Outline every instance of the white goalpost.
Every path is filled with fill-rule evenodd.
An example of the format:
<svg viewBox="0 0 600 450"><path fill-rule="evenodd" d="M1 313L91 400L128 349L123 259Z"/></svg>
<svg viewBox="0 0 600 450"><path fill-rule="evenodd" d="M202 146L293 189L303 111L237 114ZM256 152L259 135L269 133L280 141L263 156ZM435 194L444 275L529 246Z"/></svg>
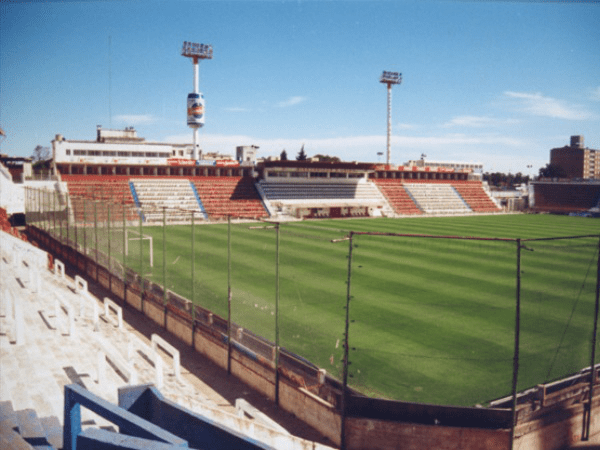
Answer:
<svg viewBox="0 0 600 450"><path fill-rule="evenodd" d="M144 239L149 241L149 253L150 267L153 267L153 237L145 234L140 235L138 231L131 229L126 229L125 250L125 255L128 256L129 254L129 241L140 241L140 245L144 245L143 244ZM134 237L130 237L130 233L134 235Z"/></svg>

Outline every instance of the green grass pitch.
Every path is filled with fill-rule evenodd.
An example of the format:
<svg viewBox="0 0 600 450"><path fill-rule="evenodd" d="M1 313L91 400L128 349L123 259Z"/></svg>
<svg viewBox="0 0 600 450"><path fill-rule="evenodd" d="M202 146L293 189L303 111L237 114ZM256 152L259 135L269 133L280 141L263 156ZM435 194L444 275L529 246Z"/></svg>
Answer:
<svg viewBox="0 0 600 450"><path fill-rule="evenodd" d="M350 314L350 385L366 394L407 401L460 405L474 405L510 394L512 381L516 291L516 243L375 236L356 236L353 247ZM510 215L502 216L315 221L281 224L279 277L280 283L279 329L281 346L306 358L341 378L348 270L348 241L330 242L345 237L350 230L441 235L516 238L525 239L600 233L598 219L542 215ZM521 332L519 390L576 372L590 363L596 279L598 237L577 240L527 241L521 252ZM163 227L144 227L142 232L153 236L154 268L149 268L146 245L143 272L160 285L166 277L166 287L188 298L192 297L192 245L195 254L193 301L227 318L228 262L227 225L196 225L192 244L191 225L167 226L165 251L163 255ZM266 224L231 224L231 257L232 321L274 342L275 338L276 235L274 228L250 228ZM139 244L132 240L127 265L139 269Z"/></svg>

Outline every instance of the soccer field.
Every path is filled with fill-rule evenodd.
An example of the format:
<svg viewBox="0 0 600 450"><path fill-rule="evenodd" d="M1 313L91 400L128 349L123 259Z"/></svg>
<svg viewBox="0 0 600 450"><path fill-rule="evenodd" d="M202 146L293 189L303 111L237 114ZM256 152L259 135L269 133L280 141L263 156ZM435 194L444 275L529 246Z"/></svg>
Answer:
<svg viewBox="0 0 600 450"><path fill-rule="evenodd" d="M355 235L352 255L350 318L350 385L366 394L407 401L459 405L482 403L510 394L512 381L517 275L517 244L513 241L463 240ZM553 380L589 366L593 323L600 223L596 219L543 215L508 215L467 217L313 221L281 224L279 248L279 345L311 361L341 379L348 275L348 241L331 242L346 237L350 231L526 239L595 234L595 238L527 241L521 251L521 330L519 390ZM275 338L276 258L276 230L263 224L231 224L230 254L228 250L228 226L220 225L195 225L192 240L192 226L144 227L142 232L153 237L154 264L151 269L138 242L132 241L127 265L137 270L142 253L143 273L159 285L166 281L167 288L226 318L228 285L232 285L232 321L274 342Z"/></svg>

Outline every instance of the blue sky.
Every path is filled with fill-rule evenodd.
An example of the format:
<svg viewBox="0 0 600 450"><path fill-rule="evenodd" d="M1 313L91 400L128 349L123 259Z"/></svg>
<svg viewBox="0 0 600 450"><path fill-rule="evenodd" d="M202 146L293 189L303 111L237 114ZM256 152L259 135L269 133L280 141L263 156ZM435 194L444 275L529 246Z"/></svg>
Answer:
<svg viewBox="0 0 600 450"><path fill-rule="evenodd" d="M483 162L485 171L535 173L549 162L549 149L567 144L571 134L582 134L588 147L600 149L600 3L586 2L330 1L173 1L1 2L0 7L0 125L6 134L0 152L15 156L30 156L37 144L47 146L58 132L68 139L94 140L96 125L114 129L133 125L147 141L192 142L192 132L186 125L186 97L193 89L192 61L180 55L184 40L214 45L214 59L200 62L200 89L206 98L206 124L199 134L203 150L233 154L237 145L259 145L259 156L278 155L284 149L293 157L304 144L307 155L328 154L350 161L383 161L386 147L387 111L386 87L378 81L383 70L402 72L402 84L393 88L392 117L392 163L400 164L425 153L429 160Z"/></svg>

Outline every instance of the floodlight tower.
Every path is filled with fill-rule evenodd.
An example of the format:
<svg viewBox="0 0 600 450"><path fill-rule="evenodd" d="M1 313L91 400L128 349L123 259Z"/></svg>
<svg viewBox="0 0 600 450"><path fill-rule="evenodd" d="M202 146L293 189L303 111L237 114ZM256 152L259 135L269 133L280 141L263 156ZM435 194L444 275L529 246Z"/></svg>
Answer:
<svg viewBox="0 0 600 450"><path fill-rule="evenodd" d="M199 91L199 59L212 59L213 55L212 45L208 45L184 41L182 52L182 56L191 58L194 66L194 79L193 92L187 95L187 123L189 127L193 129L193 152L192 156L194 160L198 160L199 147L198 140L198 130L204 125L205 117L205 104L203 95Z"/></svg>
<svg viewBox="0 0 600 450"><path fill-rule="evenodd" d="M384 71L379 82L387 84L387 149L386 162L389 166L391 157L391 106L392 92L392 85L401 84L402 78L402 74L397 72Z"/></svg>

